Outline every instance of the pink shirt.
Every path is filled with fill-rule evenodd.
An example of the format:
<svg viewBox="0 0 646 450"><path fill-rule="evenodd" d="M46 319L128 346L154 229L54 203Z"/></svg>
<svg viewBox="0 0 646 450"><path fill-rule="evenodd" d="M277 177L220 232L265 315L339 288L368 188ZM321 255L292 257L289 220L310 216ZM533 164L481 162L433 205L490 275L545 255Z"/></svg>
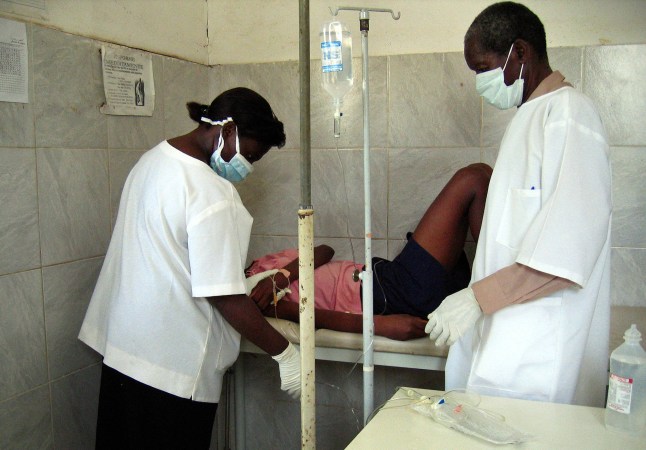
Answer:
<svg viewBox="0 0 646 450"><path fill-rule="evenodd" d="M333 260L314 270L315 298L315 304L317 308L358 314L362 314L360 290L360 282L353 282L352 275L356 267L352 261ZM254 261L245 273L249 276L271 269L280 269L298 257L298 249L288 249L280 252L264 256ZM299 299L299 288L297 280L293 280L290 285L292 293L286 295L284 299L298 303Z"/></svg>

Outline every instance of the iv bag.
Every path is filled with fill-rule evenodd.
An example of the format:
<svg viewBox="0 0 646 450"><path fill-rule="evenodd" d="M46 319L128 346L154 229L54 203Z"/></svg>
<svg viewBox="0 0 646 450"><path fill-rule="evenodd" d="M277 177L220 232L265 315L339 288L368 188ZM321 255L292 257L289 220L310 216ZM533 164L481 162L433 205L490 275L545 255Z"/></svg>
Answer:
<svg viewBox="0 0 646 450"><path fill-rule="evenodd" d="M320 34L322 58L321 57L322 69L322 83L325 90L336 100L341 100L344 95L351 89L353 84L352 63L352 42L351 35L345 25L338 21L332 21L324 24Z"/></svg>
<svg viewBox="0 0 646 450"><path fill-rule="evenodd" d="M322 82L322 86L333 98L335 109L335 136L339 138L339 122L341 114L340 110L343 96L353 87L352 60L352 41L350 33L344 24L337 20L324 23L320 34L321 48Z"/></svg>

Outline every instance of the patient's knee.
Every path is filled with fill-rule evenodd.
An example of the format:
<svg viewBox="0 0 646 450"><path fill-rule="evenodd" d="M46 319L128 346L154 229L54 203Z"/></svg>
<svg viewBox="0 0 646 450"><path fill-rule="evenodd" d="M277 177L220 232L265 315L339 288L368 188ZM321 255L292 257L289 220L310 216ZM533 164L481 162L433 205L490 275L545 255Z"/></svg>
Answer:
<svg viewBox="0 0 646 450"><path fill-rule="evenodd" d="M469 190L480 191L486 192L488 187L492 172L492 168L488 165L484 163L473 163L458 170L453 177L454 181L466 186L468 186Z"/></svg>

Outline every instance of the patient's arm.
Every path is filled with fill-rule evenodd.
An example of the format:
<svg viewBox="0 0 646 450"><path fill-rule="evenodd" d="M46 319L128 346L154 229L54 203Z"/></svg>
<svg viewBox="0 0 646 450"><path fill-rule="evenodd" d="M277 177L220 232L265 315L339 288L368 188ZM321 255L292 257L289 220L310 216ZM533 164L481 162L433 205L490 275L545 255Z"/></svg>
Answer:
<svg viewBox="0 0 646 450"><path fill-rule="evenodd" d="M283 267L276 267L276 269L285 269L289 274L289 279L281 272L276 273L273 277L269 277L261 280L251 292L250 296L262 310L268 306L273 302L274 288L274 282L277 289L283 289L289 287L290 283L299 278L299 259L296 258ZM335 251L332 247L322 244L314 248L314 269L331 261Z"/></svg>
<svg viewBox="0 0 646 450"><path fill-rule="evenodd" d="M424 328L427 321L418 317L403 314L396 315L374 316L375 334L397 340L407 340L425 336ZM362 333L363 321L362 315L321 309L315 309L315 327L351 333ZM284 319L299 323L299 304L287 301L281 301L274 305L270 305L262 311L265 316Z"/></svg>
<svg viewBox="0 0 646 450"><path fill-rule="evenodd" d="M424 329L427 323L427 319L422 319L418 317L406 314L396 314L394 315L378 315L373 317L376 335L382 336L397 340L407 340L421 337L426 335Z"/></svg>
<svg viewBox="0 0 646 450"><path fill-rule="evenodd" d="M335 252L333 248L325 244L321 244L313 248L314 254L314 269L315 269L331 261L333 257ZM299 258L295 258L295 259L283 267L281 268L287 270L290 274L290 281L298 280L299 274Z"/></svg>

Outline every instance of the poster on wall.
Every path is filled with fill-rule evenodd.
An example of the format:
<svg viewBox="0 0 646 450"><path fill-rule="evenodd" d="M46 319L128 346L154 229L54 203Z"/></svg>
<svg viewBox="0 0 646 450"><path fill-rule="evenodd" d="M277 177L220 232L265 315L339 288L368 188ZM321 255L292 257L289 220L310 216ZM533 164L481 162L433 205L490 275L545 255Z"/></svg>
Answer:
<svg viewBox="0 0 646 450"><path fill-rule="evenodd" d="M0 101L7 102L28 103L28 54L26 30L26 25L23 23L0 18Z"/></svg>
<svg viewBox="0 0 646 450"><path fill-rule="evenodd" d="M103 46L101 50L103 73L103 79L106 102L99 108L103 114L118 115L152 116L154 110L155 94L151 55L125 48L119 47Z"/></svg>

